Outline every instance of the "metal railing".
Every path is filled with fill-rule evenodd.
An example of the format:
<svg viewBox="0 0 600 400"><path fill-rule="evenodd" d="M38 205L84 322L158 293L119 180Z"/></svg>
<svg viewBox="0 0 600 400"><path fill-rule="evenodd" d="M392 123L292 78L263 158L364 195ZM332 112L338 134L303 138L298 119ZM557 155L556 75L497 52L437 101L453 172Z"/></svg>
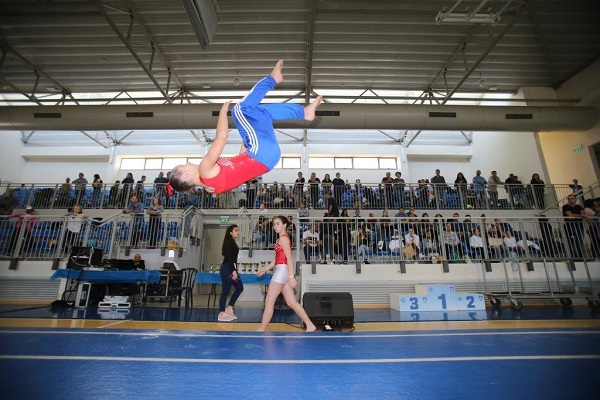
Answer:
<svg viewBox="0 0 600 400"><path fill-rule="evenodd" d="M297 252L297 259L304 262L308 261L346 263L357 261L384 264L396 264L402 261L427 262L436 263L445 260L452 262L483 262L551 260L560 261L600 260L600 223L597 219L581 222L569 220L561 217L504 218L440 219L400 218L375 217L371 218L310 218L294 219L288 233ZM238 217L240 229L240 238L237 244L243 249L273 249L278 237L272 230L272 215L260 215L253 212ZM314 240L303 240L312 226L314 232L306 236L319 237Z"/></svg>
<svg viewBox="0 0 600 400"><path fill-rule="evenodd" d="M79 203L85 208L122 209L127 205L131 196L136 195L145 207L150 207L154 198L160 198L165 209L184 209L190 204L201 209L258 209L263 202L267 209L297 209L304 200L309 208L321 209L325 207L325 192L331 192L340 208L353 209L395 209L412 207L422 210L464 209L495 210L534 209L545 211L563 206L565 197L574 192L571 185L503 185L478 187L468 184L463 185L418 183L411 183L386 185L379 183L359 183L336 186L320 184L270 184L246 185L222 194L211 194L198 187L194 194L180 193L167 194L165 184L125 185L105 185L98 187L57 184L0 184L0 193L5 194L8 188L12 189L18 209L30 206L36 209L67 209ZM600 185L596 184L579 193L580 197L600 197Z"/></svg>
<svg viewBox="0 0 600 400"><path fill-rule="evenodd" d="M24 213L11 217L0 217L0 259L19 259L42 260L60 259L69 256L72 246L88 246L102 249L104 258L116 258L120 249L178 249L182 246L181 239L187 226L181 215L168 214L157 217L118 214L103 220L86 219L73 216L55 216L33 215Z"/></svg>

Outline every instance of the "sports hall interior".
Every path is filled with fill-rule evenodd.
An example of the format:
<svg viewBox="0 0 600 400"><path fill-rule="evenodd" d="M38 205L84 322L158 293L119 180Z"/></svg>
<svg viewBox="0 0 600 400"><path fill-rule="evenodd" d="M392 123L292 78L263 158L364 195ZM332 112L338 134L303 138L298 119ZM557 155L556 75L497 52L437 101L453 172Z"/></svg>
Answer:
<svg viewBox="0 0 600 400"><path fill-rule="evenodd" d="M134 393L158 399L173 395L230 398L242 389L249 397L332 398L474 398L599 398L596 380L600 355L600 36L600 4L591 0L408 0L404 1L278 0L123 0L61 1L0 1L0 201L14 195L14 207L0 217L0 336L0 388L9 398L72 397L129 398ZM284 80L264 101L309 104L318 94L325 97L312 124L281 122L274 126L282 157L275 169L226 193L214 195L197 186L192 193L171 193L162 177L177 164L202 161L215 138L218 111L224 101L237 101L282 58ZM291 217L290 233L297 285L296 296L319 327L316 334L306 333L298 316L279 298L267 332L258 332L270 275L258 279L255 272L274 257L273 217ZM222 236L232 223L240 228L238 269L246 286L235 306L237 321L218 322ZM237 155L242 144L232 120L223 156ZM141 219L123 212L135 194L145 208ZM569 203L589 212L583 223L564 216ZM326 192L348 216L328 217ZM157 220L146 213L157 197L165 209ZM321 236L313 248L302 239L313 227ZM79 225L72 223L74 205L80 205L86 217ZM459 240L453 247L443 241L451 231ZM323 180L338 174L343 183L335 186ZM473 182L478 170L486 182L482 187ZM132 262L137 254L143 259L143 269ZM494 170L500 183L490 182Z"/></svg>

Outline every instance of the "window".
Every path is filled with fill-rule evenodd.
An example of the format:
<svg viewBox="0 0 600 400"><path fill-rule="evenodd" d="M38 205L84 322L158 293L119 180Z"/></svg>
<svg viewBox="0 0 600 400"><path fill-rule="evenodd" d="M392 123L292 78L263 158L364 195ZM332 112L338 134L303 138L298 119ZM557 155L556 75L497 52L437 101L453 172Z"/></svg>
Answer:
<svg viewBox="0 0 600 400"><path fill-rule="evenodd" d="M163 161L162 169L171 169L178 165L187 163L187 158L164 158Z"/></svg>
<svg viewBox="0 0 600 400"><path fill-rule="evenodd" d="M157 158L159 159L146 159L145 166L144 170L145 169L150 170L157 169L161 169L162 167L163 159L161 158Z"/></svg>
<svg viewBox="0 0 600 400"><path fill-rule="evenodd" d="M353 163L352 158L339 158L337 157L334 159L335 163L335 169L352 169L353 167Z"/></svg>
<svg viewBox="0 0 600 400"><path fill-rule="evenodd" d="M137 159L122 159L120 169L123 170L143 170L144 168L145 163L145 159L141 158Z"/></svg>
<svg viewBox="0 0 600 400"><path fill-rule="evenodd" d="M334 158L332 157L309 157L309 168L312 169L333 169L334 167Z"/></svg>
<svg viewBox="0 0 600 400"><path fill-rule="evenodd" d="M354 158L354 167L357 169L379 169L379 165L378 160L377 158L365 157L363 158Z"/></svg>
<svg viewBox="0 0 600 400"><path fill-rule="evenodd" d="M309 169L337 169L369 169L392 170L397 170L397 157L333 157L309 157Z"/></svg>
<svg viewBox="0 0 600 400"><path fill-rule="evenodd" d="M274 168L277 169L299 169L300 167L300 157L282 157L279 161Z"/></svg>

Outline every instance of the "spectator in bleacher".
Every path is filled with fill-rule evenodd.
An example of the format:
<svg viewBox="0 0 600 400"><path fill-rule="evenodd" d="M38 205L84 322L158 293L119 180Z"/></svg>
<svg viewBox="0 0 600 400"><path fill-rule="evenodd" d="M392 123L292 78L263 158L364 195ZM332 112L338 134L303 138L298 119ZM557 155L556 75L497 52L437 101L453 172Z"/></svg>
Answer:
<svg viewBox="0 0 600 400"><path fill-rule="evenodd" d="M61 186L59 190L58 196L55 204L57 208L58 207L69 207L69 203L70 203L69 197L71 189L71 182L69 177L67 177L65 181Z"/></svg>
<svg viewBox="0 0 600 400"><path fill-rule="evenodd" d="M506 254L506 249L504 245L503 239L503 235L498 229L497 225L492 225L487 233L487 242L488 248L490 252L490 257L495 259L499 259L503 258Z"/></svg>
<svg viewBox="0 0 600 400"><path fill-rule="evenodd" d="M148 234L149 238L149 247L156 247L158 239L159 232L161 221L161 215L163 214L164 210L161 199L156 196L153 200L153 204L148 208L147 212L149 215L149 224L148 228L149 230Z"/></svg>
<svg viewBox="0 0 600 400"><path fill-rule="evenodd" d="M435 236L432 231L427 231L422 241L421 240L422 253L427 259L433 254L439 254L440 248Z"/></svg>
<svg viewBox="0 0 600 400"><path fill-rule="evenodd" d="M252 242L254 248L261 248L268 247L269 239L269 219L263 216L260 216L252 234Z"/></svg>
<svg viewBox="0 0 600 400"><path fill-rule="evenodd" d="M21 253L25 253L29 252L32 246L32 234L37 222L35 215L35 209L31 206L27 206L25 213L19 213L10 215L10 218L19 218L15 223L9 244L8 249L9 254L12 255L16 249L20 239L22 242ZM25 227L21 229L24 223Z"/></svg>
<svg viewBox="0 0 600 400"><path fill-rule="evenodd" d="M300 205L297 211L299 220L299 223L303 225L308 223L308 219L310 215L310 211L308 208L305 200L300 200Z"/></svg>
<svg viewBox="0 0 600 400"><path fill-rule="evenodd" d="M442 177L439 169L435 169L435 174L430 181L433 186L435 196L433 202L429 202L435 207L437 205L437 201L440 201L440 203L444 204L446 200L446 194L448 190L448 186L443 175Z"/></svg>
<svg viewBox="0 0 600 400"><path fill-rule="evenodd" d="M402 176L401 172L397 171L396 173L395 171L395 177L393 180L393 184L398 202L397 206L400 207L404 207L405 205L405 180L400 176Z"/></svg>
<svg viewBox="0 0 600 400"><path fill-rule="evenodd" d="M573 179L572 182L572 184L568 186L572 189L573 194L575 194L582 202L583 200L583 186L579 184L577 179Z"/></svg>
<svg viewBox="0 0 600 400"><path fill-rule="evenodd" d="M388 171L382 179L381 183L383 186L383 193L379 192L383 197L384 205L387 209L393 207L393 191L394 187L393 184L394 180L391 175L391 172Z"/></svg>
<svg viewBox="0 0 600 400"><path fill-rule="evenodd" d="M395 214L395 218L407 218L408 216L408 215L405 210L404 207L399 207L399 211Z"/></svg>
<svg viewBox="0 0 600 400"><path fill-rule="evenodd" d="M467 200L467 191L468 183L462 172L458 172L457 176L454 182L455 191L459 196L461 208L466 208Z"/></svg>
<svg viewBox="0 0 600 400"><path fill-rule="evenodd" d="M200 203L200 198L196 192L195 187L190 187L186 195L183 199L184 205L184 214L186 214L184 226L184 231L183 236L189 236L192 231L192 221L194 217L194 212L185 212L190 208L194 207L198 208Z"/></svg>
<svg viewBox="0 0 600 400"><path fill-rule="evenodd" d="M5 193L0 197L0 215L11 215L16 207L17 205L17 199L12 188L7 188Z"/></svg>
<svg viewBox="0 0 600 400"><path fill-rule="evenodd" d="M143 234L142 230L144 219L144 205L139 201L137 196L133 195L130 200L129 204L123 209L123 213L132 215L131 224L131 242L131 246L137 246L138 242Z"/></svg>
<svg viewBox="0 0 600 400"><path fill-rule="evenodd" d="M97 207L101 206L102 202L101 194L102 190L103 182L99 174L94 174L94 178L92 184L92 205L93 207Z"/></svg>
<svg viewBox="0 0 600 400"><path fill-rule="evenodd" d="M320 256L320 252L321 242L319 232L317 231L317 227L314 223L310 225L308 230L304 231L303 236L302 234L303 251L307 265L309 262L310 264L311 256ZM323 259L322 255L320 258Z"/></svg>
<svg viewBox="0 0 600 400"><path fill-rule="evenodd" d="M428 213L424 212L425 213L422 213L421 217L415 224L415 232L422 238L424 238L427 232L429 232L433 230L433 226L430 221Z"/></svg>
<svg viewBox="0 0 600 400"><path fill-rule="evenodd" d="M330 191L326 191L325 194L325 204L327 215L330 217L339 217L339 209L338 204L336 200L332 195Z"/></svg>
<svg viewBox="0 0 600 400"><path fill-rule="evenodd" d="M297 229L296 224L292 222L294 218L290 215L287 216L289 223L286 229L292 245L292 248L295 248L297 240L296 239Z"/></svg>
<svg viewBox="0 0 600 400"><path fill-rule="evenodd" d="M446 256L449 261L457 260L462 258L463 254L461 242L459 236L452 229L452 225L450 222L446 222L445 229L442 233L441 242L444 246L446 251Z"/></svg>
<svg viewBox="0 0 600 400"><path fill-rule="evenodd" d="M161 171L158 175L154 180L155 193L155 197L157 197L161 199L162 200L166 195L166 186L168 182L168 178L165 177L163 172Z"/></svg>
<svg viewBox="0 0 600 400"><path fill-rule="evenodd" d="M347 264L348 260L348 255L351 242L351 237L350 233L352 229L353 224L352 220L349 215L347 209L343 209L340 215L340 219L336 225L336 238L339 255L340 253L342 258L341 264Z"/></svg>
<svg viewBox="0 0 600 400"><path fill-rule="evenodd" d="M584 230L588 235L590 242L590 249L593 257L596 259L600 259L600 212L598 199L585 199L584 204L583 213L586 217L584 223Z"/></svg>
<svg viewBox="0 0 600 400"><path fill-rule="evenodd" d="M85 194L86 186L88 183L87 179L85 178L83 173L80 172L77 179L74 180L73 183L75 185L76 195L75 203L77 204L81 203L84 195Z"/></svg>
<svg viewBox="0 0 600 400"><path fill-rule="evenodd" d="M530 183L532 187L533 195L535 206L539 209L545 209L545 199L544 192L545 182L540 178L539 174L535 173L532 176Z"/></svg>
<svg viewBox="0 0 600 400"><path fill-rule="evenodd" d="M321 182L322 187L324 192L325 193L329 192L330 193L333 195L332 190L332 181L329 174L325 174L323 179Z"/></svg>
<svg viewBox="0 0 600 400"><path fill-rule="evenodd" d="M513 188L514 181L515 175L511 173L510 173L506 180L504 181L505 189L507 193L509 202L511 207L514 208L515 206Z"/></svg>
<svg viewBox="0 0 600 400"><path fill-rule="evenodd" d="M477 170L476 175L472 178L474 197L475 195L475 206L478 208L487 208L488 202L487 204L486 189L487 182L484 177L481 176L481 170Z"/></svg>
<svg viewBox="0 0 600 400"><path fill-rule="evenodd" d="M128 172L125 176L127 177L122 180L123 188L123 195L121 199L123 203L124 202L133 194L133 184L135 183L132 172Z"/></svg>
<svg viewBox="0 0 600 400"><path fill-rule="evenodd" d="M319 194L320 188L319 190L320 179L317 177L315 172L312 172L308 180L309 188L310 207L315 210L318 206L319 198Z"/></svg>
<svg viewBox="0 0 600 400"><path fill-rule="evenodd" d="M83 212L83 207L76 203L69 212L64 215L66 218L66 227L62 245L63 254L64 253L68 254L72 246L81 246L81 233L84 221L89 219L89 216Z"/></svg>
<svg viewBox="0 0 600 400"><path fill-rule="evenodd" d="M485 247L483 237L481 236L481 232L479 228L475 227L472 231L472 234L469 239L469 244L470 244L469 248L471 252L471 257L476 260L479 260L484 258L485 251Z"/></svg>
<svg viewBox="0 0 600 400"><path fill-rule="evenodd" d="M584 229L583 222L586 218L586 216L583 212L583 208L577 203L577 196L574 192L567 197L567 204L563 205L562 210L563 215L565 218L565 222L564 226L566 237L569 243L572 257L577 258L583 257L583 249Z"/></svg>
<svg viewBox="0 0 600 400"><path fill-rule="evenodd" d="M415 255L411 258L414 259L418 258L418 257L420 253L421 243L419 235L415 233L414 228L413 229L412 227L408 229L408 233L404 236L404 245L412 247Z"/></svg>
<svg viewBox="0 0 600 400"><path fill-rule="evenodd" d="M266 215L267 213L267 206L265 202L261 202L259 207L258 212L261 215Z"/></svg>
<svg viewBox="0 0 600 400"><path fill-rule="evenodd" d="M116 180L114 185L110 188L109 195L108 205L112 208L114 207L118 207L121 202L121 194L120 181Z"/></svg>
<svg viewBox="0 0 600 400"><path fill-rule="evenodd" d="M491 175L488 179L488 193L490 197L490 206L493 210L499 207L498 200L498 193L497 189L498 185L502 183L501 179L497 176L497 171L491 171Z"/></svg>
<svg viewBox="0 0 600 400"><path fill-rule="evenodd" d="M516 238L513 235L513 231L509 230L505 232L503 242L505 247L508 252L509 257L523 256L524 252L523 248L518 246Z"/></svg>
<svg viewBox="0 0 600 400"><path fill-rule="evenodd" d="M333 219L325 215L323 222L319 226L319 232L321 240L322 246L320 264L327 264L327 256L328 254L331 260L335 260L335 231L333 223Z"/></svg>
<svg viewBox="0 0 600 400"><path fill-rule="evenodd" d="M357 253L358 257L362 259L365 264L371 264L368 260L369 242L370 232L366 225L367 224L361 224L358 229L357 233L355 234L357 246Z"/></svg>
<svg viewBox="0 0 600 400"><path fill-rule="evenodd" d="M255 204L256 202L258 186L258 180L255 178L252 179L247 181L246 184L246 198L245 207L249 209L253 209L257 206Z"/></svg>
<svg viewBox="0 0 600 400"><path fill-rule="evenodd" d="M336 173L335 177L332 182L333 185L334 195L339 205L343 204L342 203L342 197L343 193L345 190L344 185L345 187L345 183L344 181L341 177L340 172Z"/></svg>
<svg viewBox="0 0 600 400"><path fill-rule="evenodd" d="M512 182L512 189L514 205L517 208L528 208L529 206L525 194L525 189L523 183L519 179L518 175L514 175Z"/></svg>
<svg viewBox="0 0 600 400"><path fill-rule="evenodd" d="M142 175L140 180L136 182L135 194L138 198L141 203L145 203L145 196L144 187L146 179L146 175Z"/></svg>
<svg viewBox="0 0 600 400"><path fill-rule="evenodd" d="M294 184L294 189L295 203L297 204L301 203L299 201L304 199L304 187L305 179L303 176L302 172L298 172L297 175L298 176Z"/></svg>

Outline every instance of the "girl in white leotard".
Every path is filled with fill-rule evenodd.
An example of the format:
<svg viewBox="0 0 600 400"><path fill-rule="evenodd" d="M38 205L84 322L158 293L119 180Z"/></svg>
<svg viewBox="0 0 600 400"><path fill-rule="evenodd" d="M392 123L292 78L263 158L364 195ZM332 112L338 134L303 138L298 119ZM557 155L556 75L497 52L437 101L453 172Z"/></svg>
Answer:
<svg viewBox="0 0 600 400"><path fill-rule="evenodd" d="M258 277L263 275L270 269L275 268L273 276L269 285L265 301L265 307L261 323L258 331L265 331L267 326L272 318L277 297L282 293L288 306L298 315L305 324L307 332L312 332L316 330L316 326L312 323L301 304L295 299L294 290L297 284L294 275L294 269L293 260L291 252L291 242L285 231L289 223L287 218L283 216L279 216L273 219L273 229L280 236L275 246L275 259L262 269L257 272Z"/></svg>

